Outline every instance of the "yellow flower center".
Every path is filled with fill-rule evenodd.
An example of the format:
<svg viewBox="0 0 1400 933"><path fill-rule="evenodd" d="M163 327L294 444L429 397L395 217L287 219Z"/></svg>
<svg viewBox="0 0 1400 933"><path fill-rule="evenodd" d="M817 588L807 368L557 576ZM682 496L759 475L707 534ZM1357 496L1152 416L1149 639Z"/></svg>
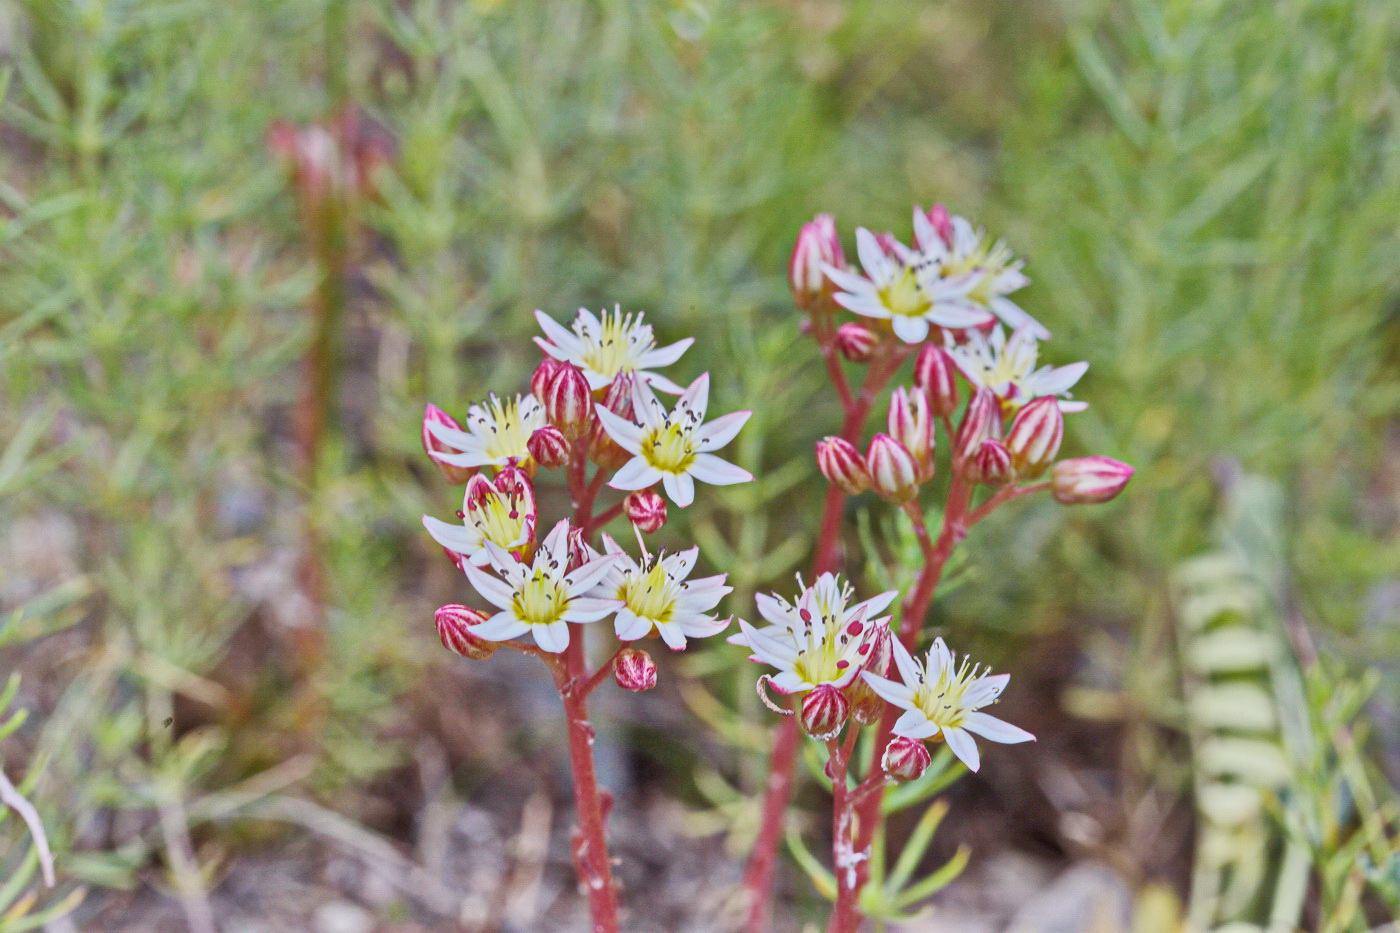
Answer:
<svg viewBox="0 0 1400 933"><path fill-rule="evenodd" d="M618 594L618 598L624 601L633 612L640 617L663 623L670 621L674 611L678 588L668 575L658 559L649 566L644 565L639 572L628 574Z"/></svg>
<svg viewBox="0 0 1400 933"><path fill-rule="evenodd" d="M470 519L485 540L507 549L514 547L524 534L527 516L523 510L512 504L508 497L495 493L488 493L471 507Z"/></svg>
<svg viewBox="0 0 1400 933"><path fill-rule="evenodd" d="M952 672L945 671L936 682L925 682L917 691L914 698L916 703L930 720L941 727L957 727L961 725L966 713L972 711L964 705L964 697L968 690L987 669L979 665L971 665L965 657L961 664Z"/></svg>
<svg viewBox="0 0 1400 933"><path fill-rule="evenodd" d="M676 418L685 418L685 413L672 412L662 424L652 429L643 437L641 449L644 457L651 466L661 471L676 474L684 473L693 462L697 451L692 424Z"/></svg>
<svg viewBox="0 0 1400 933"><path fill-rule="evenodd" d="M494 397L482 404L488 414L479 421L487 438L484 448L486 455L494 459L516 458L522 460L528 457L527 443L530 435L543 424L543 417L535 417L527 420L521 416L519 397L504 402Z"/></svg>
<svg viewBox="0 0 1400 933"><path fill-rule="evenodd" d="M532 625L553 623L560 620L568 604L568 594L561 582L542 571L537 571L517 590L513 602L512 609L521 622Z"/></svg>
<svg viewBox="0 0 1400 933"><path fill-rule="evenodd" d="M623 371L635 368L637 358L655 345L648 327L642 323L640 316L603 311L601 315L602 334L579 334L586 344L580 359L592 371L611 378Z"/></svg>
<svg viewBox="0 0 1400 933"><path fill-rule="evenodd" d="M879 296L883 304L892 314L911 317L921 317L928 312L932 304L924 292L918 280L918 275L914 267L905 265L892 281L879 291Z"/></svg>

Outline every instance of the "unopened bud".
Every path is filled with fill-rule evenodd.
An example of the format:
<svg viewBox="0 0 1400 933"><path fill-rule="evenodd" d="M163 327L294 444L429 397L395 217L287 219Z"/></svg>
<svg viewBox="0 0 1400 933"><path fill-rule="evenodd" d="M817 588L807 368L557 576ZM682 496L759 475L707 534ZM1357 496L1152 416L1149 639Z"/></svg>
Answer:
<svg viewBox="0 0 1400 933"><path fill-rule="evenodd" d="M830 739L840 732L850 713L850 703L840 690L831 684L820 684L802 699L800 713L800 725L806 734L820 740Z"/></svg>
<svg viewBox="0 0 1400 933"><path fill-rule="evenodd" d="M614 679L618 686L631 692L642 692L653 689L657 685L658 675L657 666L651 656L645 651L625 647L616 657L613 667Z"/></svg>
<svg viewBox="0 0 1400 933"><path fill-rule="evenodd" d="M667 520L667 504L664 498L652 490L643 490L630 493L623 499L623 507L629 521L644 534L654 533L664 526Z"/></svg>
<svg viewBox="0 0 1400 933"><path fill-rule="evenodd" d="M953 461L960 469L964 469L981 447L983 441L990 439L1001 439L1001 417L999 403L991 390L984 387L978 389L970 400L962 421L957 430L954 441Z"/></svg>
<svg viewBox="0 0 1400 933"><path fill-rule="evenodd" d="M439 471L448 482L459 485L465 483L477 472L477 468L456 466L444 463L431 455L435 452L451 454L459 452L439 441L431 434L429 425L435 423L454 430L462 430L460 424L443 410L430 403L426 405L423 418L421 436L423 448Z"/></svg>
<svg viewBox="0 0 1400 933"><path fill-rule="evenodd" d="M931 763L931 756L923 741L895 735L888 743L882 757L882 767L887 776L898 782L906 782L915 780L922 776Z"/></svg>
<svg viewBox="0 0 1400 933"><path fill-rule="evenodd" d="M496 651L496 645L471 633L469 628L487 621L487 617L481 612L459 604L446 604L435 611L435 620L439 636L444 647L457 654L475 660L484 660L491 657Z"/></svg>
<svg viewBox="0 0 1400 933"><path fill-rule="evenodd" d="M866 725L875 723L882 717L885 706L885 702L862 677L858 677L847 687L847 695L851 705L852 716L859 722ZM886 676L892 657L891 639L892 633L887 625L881 625L870 640L871 649L861 670L880 676Z"/></svg>
<svg viewBox="0 0 1400 933"><path fill-rule="evenodd" d="M588 546L581 527L571 527L566 538L567 558L565 573L571 573L580 568L594 557Z"/></svg>
<svg viewBox="0 0 1400 933"><path fill-rule="evenodd" d="M913 375L914 383L927 397L930 410L933 415L939 417L951 415L956 409L959 399L956 364L948 352L935 344L929 343L924 345L916 358Z"/></svg>
<svg viewBox="0 0 1400 933"><path fill-rule="evenodd" d="M1063 435L1064 421L1057 398L1050 396L1043 396L1032 401L1018 412L1007 431L1005 442L1018 477L1032 479L1039 476L1054 460L1060 448Z"/></svg>
<svg viewBox="0 0 1400 933"><path fill-rule="evenodd" d="M853 363L864 363L869 361L878 342L876 335L868 328L858 323L850 322L838 327L835 334L835 343L842 356Z"/></svg>
<svg viewBox="0 0 1400 933"><path fill-rule="evenodd" d="M920 467L913 455L899 442L887 434L876 434L871 442L866 457L871 479L871 487L880 497L897 504L907 501L916 494L919 484Z"/></svg>
<svg viewBox="0 0 1400 933"><path fill-rule="evenodd" d="M965 474L969 481L983 484L995 489L1003 487L1015 479L1015 474L1010 453L1001 441L988 439L984 441L976 454L966 465Z"/></svg>
<svg viewBox="0 0 1400 933"><path fill-rule="evenodd" d="M919 482L927 482L933 478L935 467L935 431L926 398L922 393L909 391L901 387L895 390L891 398L887 422L890 435L902 444L914 457L919 466Z"/></svg>
<svg viewBox="0 0 1400 933"><path fill-rule="evenodd" d="M548 386L561 367L566 364L546 354L533 372L530 383L531 392L542 404L547 392Z"/></svg>
<svg viewBox="0 0 1400 933"><path fill-rule="evenodd" d="M535 430L527 441L527 448L533 461L545 469L560 469L568 463L570 455L570 443L559 429L550 423Z"/></svg>
<svg viewBox="0 0 1400 933"><path fill-rule="evenodd" d="M616 443L597 422L590 438L589 455L593 462L607 470L618 470L631 459L632 455ZM634 418L633 387L635 376L630 371L617 374L607 388L603 400L599 403L619 417L630 421Z"/></svg>
<svg viewBox="0 0 1400 933"><path fill-rule="evenodd" d="M819 214L799 231L789 262L789 281L794 300L798 307L809 312L825 310L831 307L832 288L823 270L823 264L844 268L845 258L832 216L828 214Z"/></svg>
<svg viewBox="0 0 1400 933"><path fill-rule="evenodd" d="M579 368L569 363L563 363L547 385L544 397L540 399L548 422L558 428L566 438L576 439L582 436L589 430L593 417L593 399L587 380Z"/></svg>
<svg viewBox="0 0 1400 933"><path fill-rule="evenodd" d="M1092 504L1106 502L1116 497L1128 483L1135 471L1130 465L1104 456L1093 456L1062 461L1054 465L1051 475L1052 493L1056 500L1064 504Z"/></svg>
<svg viewBox="0 0 1400 933"><path fill-rule="evenodd" d="M870 487L871 479L866 460L854 445L840 437L827 436L816 444L816 456L820 472L830 482L847 495L857 495Z"/></svg>

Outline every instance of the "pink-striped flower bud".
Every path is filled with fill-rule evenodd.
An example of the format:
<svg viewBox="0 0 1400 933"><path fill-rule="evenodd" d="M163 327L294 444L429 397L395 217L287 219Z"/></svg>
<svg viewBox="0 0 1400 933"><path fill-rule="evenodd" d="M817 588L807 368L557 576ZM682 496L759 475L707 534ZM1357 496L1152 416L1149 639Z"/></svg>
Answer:
<svg viewBox="0 0 1400 933"><path fill-rule="evenodd" d="M1001 441L989 439L984 441L966 468L966 476L970 481L983 484L995 489L1003 487L1015 479L1015 474L1010 453Z"/></svg>
<svg viewBox="0 0 1400 933"><path fill-rule="evenodd" d="M593 418L593 398L587 380L580 369L570 363L562 363L546 388L544 397L540 399L548 422L558 428L566 438L572 440L583 436L590 429Z"/></svg>
<svg viewBox="0 0 1400 933"><path fill-rule="evenodd" d="M826 310L831 307L832 286L822 269L824 264L844 268L845 258L833 218L830 214L819 214L799 231L789 262L789 281L795 303L800 308L809 312Z"/></svg>
<svg viewBox="0 0 1400 933"><path fill-rule="evenodd" d="M923 393L907 390L901 386L892 393L888 415L887 424L890 434L912 454L919 466L919 482L927 482L933 478L935 467L935 429L928 408L927 400Z"/></svg>
<svg viewBox="0 0 1400 933"><path fill-rule="evenodd" d="M801 727L806 734L820 740L826 740L838 734L850 715L850 703L840 690L831 684L820 684L803 698L799 714Z"/></svg>
<svg viewBox="0 0 1400 933"><path fill-rule="evenodd" d="M936 203L925 213L934 230L947 247L951 248L953 244L954 230L950 214L943 203Z"/></svg>
<svg viewBox="0 0 1400 933"><path fill-rule="evenodd" d="M983 387L978 389L969 402L954 439L953 462L960 469L966 469L981 447L983 441L990 439L1000 439L1002 422L999 403L990 389Z"/></svg>
<svg viewBox="0 0 1400 933"><path fill-rule="evenodd" d="M531 392L542 404L547 392L550 383L564 363L546 354L532 374L530 384Z"/></svg>
<svg viewBox="0 0 1400 933"><path fill-rule="evenodd" d="M915 386L922 390L928 400L930 411L934 416L941 417L950 415L956 410L959 400L956 363L948 352L936 344L928 343L923 346L916 358L913 376Z"/></svg>
<svg viewBox="0 0 1400 933"><path fill-rule="evenodd" d="M877 244L884 254L888 257L897 259L900 255L898 239L890 232L886 231L881 233L874 234L874 238Z"/></svg>
<svg viewBox="0 0 1400 933"><path fill-rule="evenodd" d="M547 424L535 430L527 441L527 448L532 460L544 469L560 469L568 463L570 455L570 443L559 429L551 424Z"/></svg>
<svg viewBox="0 0 1400 933"><path fill-rule="evenodd" d="M1023 479L1032 479L1042 474L1054 460L1060 448L1063 436L1064 420L1056 397L1044 396L1033 400L1016 414L1007 432L1005 443L1017 475Z"/></svg>
<svg viewBox="0 0 1400 933"><path fill-rule="evenodd" d="M847 495L856 496L870 487L871 479L866 460L854 445L840 437L829 436L816 443L816 456L820 472L830 482Z"/></svg>
<svg viewBox="0 0 1400 933"><path fill-rule="evenodd" d="M664 526L667 520L667 504L664 498L652 490L641 490L628 494L623 501L623 507L628 519L637 529L646 534L654 533Z"/></svg>
<svg viewBox="0 0 1400 933"><path fill-rule="evenodd" d="M657 667L652 657L645 651L625 647L617 656L614 662L613 671L615 682L623 689L634 692L642 692L650 690L656 686L658 678Z"/></svg>
<svg viewBox="0 0 1400 933"><path fill-rule="evenodd" d="M1105 456L1092 456L1062 461L1055 464L1051 473L1052 494L1057 501L1066 504L1093 504L1106 502L1116 497L1128 483L1135 471L1130 465Z"/></svg>
<svg viewBox="0 0 1400 933"><path fill-rule="evenodd" d="M919 487L920 466L914 456L901 444L891 436L881 433L874 436L868 449L866 459L871 479L871 487L880 497L897 504L905 502L914 497Z"/></svg>
<svg viewBox="0 0 1400 933"><path fill-rule="evenodd" d="M462 430L461 425L443 410L430 403L425 406L421 432L421 440L424 449L443 477L450 483L459 485L467 482L478 470L472 467L458 467L443 462L432 456L434 452L446 454L455 454L460 452L444 444L431 434L429 425L435 423L454 430Z"/></svg>
<svg viewBox="0 0 1400 933"><path fill-rule="evenodd" d="M607 470L618 470L631 459L632 455L617 444L598 422L595 426L590 438L589 455L593 462ZM631 371L617 374L609 385L600 404L622 418L630 421L634 419L633 386L635 376Z"/></svg>
<svg viewBox="0 0 1400 933"><path fill-rule="evenodd" d="M867 725L877 722L883 714L885 703L863 678L857 677L846 689L851 706L852 715L859 723ZM861 670L880 676L886 676L892 659L892 633L887 625L881 625L871 637L871 649Z"/></svg>
<svg viewBox="0 0 1400 933"><path fill-rule="evenodd" d="M906 782L915 780L922 776L931 763L931 756L923 741L895 735L888 743L882 757L882 767L887 776L898 782Z"/></svg>
<svg viewBox="0 0 1400 933"><path fill-rule="evenodd" d="M580 568L596 556L596 552L592 552L584 536L583 529L575 526L570 528L566 539L567 545L567 560L565 568L566 573L571 573Z"/></svg>
<svg viewBox="0 0 1400 933"><path fill-rule="evenodd" d="M457 654L475 660L484 660L492 656L496 650L495 644L472 634L469 628L487 621L487 617L481 612L459 604L447 604L438 608L435 613L435 621L440 639L444 647Z"/></svg>
<svg viewBox="0 0 1400 933"><path fill-rule="evenodd" d="M864 363L869 361L878 342L876 335L868 328L858 323L850 322L838 326L835 335L835 344L842 356L853 363Z"/></svg>

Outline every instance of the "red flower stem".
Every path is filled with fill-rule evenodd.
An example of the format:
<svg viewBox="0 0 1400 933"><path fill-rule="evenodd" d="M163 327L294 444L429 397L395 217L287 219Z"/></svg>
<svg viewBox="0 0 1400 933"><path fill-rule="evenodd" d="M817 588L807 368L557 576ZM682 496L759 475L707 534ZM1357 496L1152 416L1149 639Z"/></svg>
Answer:
<svg viewBox="0 0 1400 933"><path fill-rule="evenodd" d="M623 512L624 502L618 502L595 517L584 528L584 534L585 538L591 538L594 532L600 530Z"/></svg>
<svg viewBox="0 0 1400 933"><path fill-rule="evenodd" d="M829 739L827 743L830 770L833 784L832 864L836 887L836 902L828 927L829 933L841 933L859 922L858 895L856 864L852 821L854 813L849 801L850 791L847 785L847 770L850 748L849 742L844 746L835 739ZM853 726L848 730L851 735L859 731Z"/></svg>
<svg viewBox="0 0 1400 933"><path fill-rule="evenodd" d="M744 875L743 886L748 896L747 933L764 933L768 930L774 877L785 817L794 784L795 759L800 735L795 715L781 719L774 729L769 778L765 791L760 828ZM850 397L849 386L843 394L844 371L837 385L845 411L841 437L855 444L862 433L871 408L910 350L901 343L884 343L877 349L858 396ZM814 577L833 570L839 565L842 516L846 496L833 484L827 489L812 567ZM831 341L818 334L817 338L831 367L827 349Z"/></svg>
<svg viewBox="0 0 1400 933"><path fill-rule="evenodd" d="M840 362L830 315L814 315L814 332L829 374L839 396L843 409L849 412L853 403L850 386Z"/></svg>
<svg viewBox="0 0 1400 933"><path fill-rule="evenodd" d="M1037 484L1019 487L1009 486L999 491L971 513L967 523L970 528L983 520L1002 504L1013 499L1049 489L1051 485L1048 481Z"/></svg>
<svg viewBox="0 0 1400 933"><path fill-rule="evenodd" d="M628 647L624 644L619 646L609 658L580 685L576 689L585 697L591 694L613 671L614 664L619 654Z"/></svg>

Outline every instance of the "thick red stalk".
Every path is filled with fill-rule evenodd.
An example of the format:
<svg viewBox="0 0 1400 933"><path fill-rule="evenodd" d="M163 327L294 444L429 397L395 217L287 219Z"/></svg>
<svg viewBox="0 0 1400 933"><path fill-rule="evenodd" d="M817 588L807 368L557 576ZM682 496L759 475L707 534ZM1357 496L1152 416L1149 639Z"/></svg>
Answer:
<svg viewBox="0 0 1400 933"><path fill-rule="evenodd" d="M799 732L796 717L784 717L774 730L769 779L765 791L760 828L744 876L743 885L748 897L747 930L751 933L764 933L768 929L774 876L785 816L791 797ZM853 397L836 356L833 333L818 333L817 337L843 404L844 416L841 436L854 444L859 440L873 403L910 351L901 344L884 344L877 350L859 394ZM842 516L846 496L835 485L828 486L812 566L813 577L834 570L839 566Z"/></svg>

